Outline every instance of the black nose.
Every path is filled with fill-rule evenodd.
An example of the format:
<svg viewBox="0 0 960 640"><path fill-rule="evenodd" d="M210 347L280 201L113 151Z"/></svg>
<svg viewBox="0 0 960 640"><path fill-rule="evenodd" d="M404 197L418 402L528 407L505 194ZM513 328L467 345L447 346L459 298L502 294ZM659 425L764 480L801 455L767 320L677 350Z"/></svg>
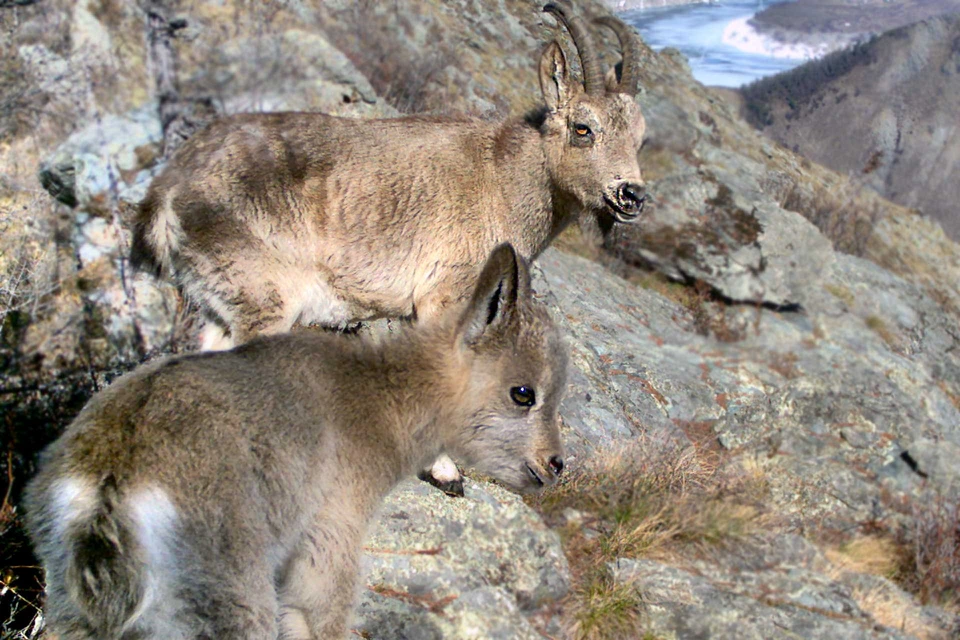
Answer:
<svg viewBox="0 0 960 640"><path fill-rule="evenodd" d="M622 208L628 212L637 215L642 212L646 198L646 188L642 185L624 182L619 185L617 191L617 197Z"/></svg>
<svg viewBox="0 0 960 640"><path fill-rule="evenodd" d="M562 472L564 468L564 463L562 457L554 455L550 458L548 462L549 466L555 474L559 476Z"/></svg>

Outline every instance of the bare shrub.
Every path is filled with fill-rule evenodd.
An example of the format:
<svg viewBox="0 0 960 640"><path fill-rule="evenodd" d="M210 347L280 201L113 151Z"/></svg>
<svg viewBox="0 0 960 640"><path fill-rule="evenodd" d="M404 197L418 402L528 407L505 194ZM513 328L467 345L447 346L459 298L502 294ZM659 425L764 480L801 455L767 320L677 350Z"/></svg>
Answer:
<svg viewBox="0 0 960 640"><path fill-rule="evenodd" d="M17 322L15 314L22 313L29 317L37 317L49 303L48 296L58 288L55 279L50 272L49 257L44 250L37 253L23 243L10 264L0 275L0 328L6 328L9 322Z"/></svg>
<svg viewBox="0 0 960 640"><path fill-rule="evenodd" d="M405 46L403 35L412 33L411 21L395 5L381 14L377 10L379 3L374 0L360 0L352 5L348 13L342 16L341 27L330 31L336 42L356 67L366 76L377 93L401 113L416 113L435 110L441 105L432 99L431 84L437 81L454 54L450 46L443 41L443 35L435 24L427 39L435 48L420 47ZM351 41L357 46L342 46Z"/></svg>
<svg viewBox="0 0 960 640"><path fill-rule="evenodd" d="M931 500L918 501L914 506L911 525L902 532L900 541L905 551L901 567L896 577L897 581L911 592L916 593L923 603L941 606L954 610L960 609L960 504L941 495Z"/></svg>
<svg viewBox="0 0 960 640"><path fill-rule="evenodd" d="M863 256L876 223L886 215L887 203L856 179L842 179L831 185L816 184L804 185L795 182L786 190L774 195L784 209L799 213L816 226L833 242L835 249L856 256Z"/></svg>
<svg viewBox="0 0 960 640"><path fill-rule="evenodd" d="M11 43L0 44L0 141L11 139L36 126L49 100L49 96L39 88Z"/></svg>

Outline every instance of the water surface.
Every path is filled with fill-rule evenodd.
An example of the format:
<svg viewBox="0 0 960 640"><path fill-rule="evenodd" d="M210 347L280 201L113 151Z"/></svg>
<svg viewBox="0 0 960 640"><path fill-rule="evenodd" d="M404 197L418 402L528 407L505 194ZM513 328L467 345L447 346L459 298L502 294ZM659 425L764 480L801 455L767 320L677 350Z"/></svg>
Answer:
<svg viewBox="0 0 960 640"><path fill-rule="evenodd" d="M728 0L709 4L696 4L646 10L635 9L618 14L623 20L637 28L648 45L657 50L667 47L677 48L688 58L694 77L703 84L715 86L736 87L759 78L794 68L805 61L806 51L773 46L770 41L755 34L744 24L746 19L775 2L751 0ZM728 30L728 41L737 41L741 49L724 42L724 30ZM730 38L735 30L742 37Z"/></svg>

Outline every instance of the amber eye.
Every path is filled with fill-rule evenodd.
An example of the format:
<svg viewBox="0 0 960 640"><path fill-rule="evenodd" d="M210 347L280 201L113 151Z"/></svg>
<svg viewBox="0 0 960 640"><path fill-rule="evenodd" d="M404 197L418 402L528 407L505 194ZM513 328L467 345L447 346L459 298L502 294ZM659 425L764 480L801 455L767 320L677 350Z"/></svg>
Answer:
<svg viewBox="0 0 960 640"><path fill-rule="evenodd" d="M591 129L587 125L581 124L574 125L574 129L577 135L585 137L591 135Z"/></svg>
<svg viewBox="0 0 960 640"><path fill-rule="evenodd" d="M535 405L535 392L533 389L526 386L511 387L510 393L511 399L518 405L527 407Z"/></svg>

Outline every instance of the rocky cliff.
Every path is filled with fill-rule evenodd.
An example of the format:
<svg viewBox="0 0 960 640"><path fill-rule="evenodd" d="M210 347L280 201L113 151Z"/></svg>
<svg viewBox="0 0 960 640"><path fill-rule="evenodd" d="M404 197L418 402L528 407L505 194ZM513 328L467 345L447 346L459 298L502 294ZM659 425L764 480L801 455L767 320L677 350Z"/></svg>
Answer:
<svg viewBox="0 0 960 640"><path fill-rule="evenodd" d="M957 492L960 488L960 362L957 355L960 252L937 225L762 137L719 96L694 81L679 53L645 51L641 95L650 135L640 157L652 192L651 210L636 227L570 229L535 267L535 288L568 334L574 365L562 413L571 473L558 489L527 503L478 477L470 480L465 500L452 500L412 480L392 495L366 545L365 578L354 634L370 638L907 638L950 638L957 633ZM190 347L190 314L169 286L126 269L127 213L161 166L160 123L143 34L145 17L135 5L105 0L81 4L50 0L40 5L0 11L5 31L0 160L3 325L0 392L5 426L4 476L13 480L2 509L7 566L30 565L18 528L17 499L39 448L70 420L90 393L145 357ZM180 91L223 112L311 108L364 118L443 108L489 115L523 113L537 102L536 56L556 30L535 1L211 3L185 0L176 7ZM2 597L19 613L6 624L24 637L37 637L36 574L10 569ZM604 33L605 60L615 62L615 49ZM596 1L583 9L605 12Z"/></svg>

